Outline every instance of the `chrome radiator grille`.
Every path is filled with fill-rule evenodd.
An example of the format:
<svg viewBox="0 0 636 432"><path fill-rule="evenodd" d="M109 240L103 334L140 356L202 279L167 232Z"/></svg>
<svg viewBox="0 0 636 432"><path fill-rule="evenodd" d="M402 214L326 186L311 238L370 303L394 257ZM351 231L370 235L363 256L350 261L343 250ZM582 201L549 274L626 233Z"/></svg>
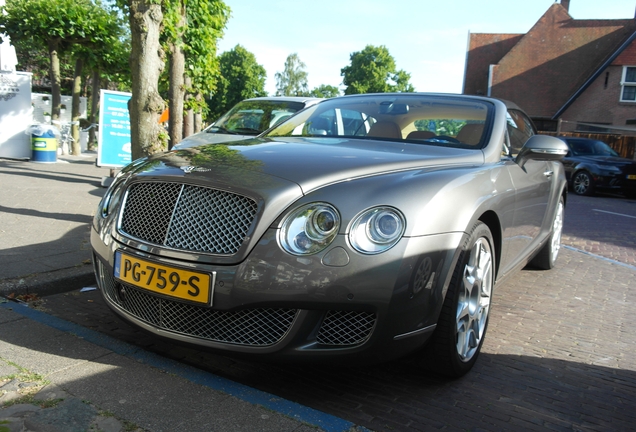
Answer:
<svg viewBox="0 0 636 432"><path fill-rule="evenodd" d="M297 309L250 309L238 311L219 311L174 301L155 296L137 288L117 282L109 273L105 272L103 264L98 261L98 266L100 287L111 301L138 319L158 328L172 332L210 341L249 346L266 346L274 344L283 338L291 326L297 313Z"/></svg>
<svg viewBox="0 0 636 432"><path fill-rule="evenodd" d="M357 345L366 341L369 337L375 325L376 318L375 313L351 311L336 311L332 310L327 313L320 328L316 339L318 343L323 345L346 346Z"/></svg>
<svg viewBox="0 0 636 432"><path fill-rule="evenodd" d="M251 199L243 196L219 190L178 183L151 182L133 184L128 192L123 211L120 230L123 234L154 244L182 250L204 252L225 255L235 254L239 249L256 215L257 203Z"/></svg>

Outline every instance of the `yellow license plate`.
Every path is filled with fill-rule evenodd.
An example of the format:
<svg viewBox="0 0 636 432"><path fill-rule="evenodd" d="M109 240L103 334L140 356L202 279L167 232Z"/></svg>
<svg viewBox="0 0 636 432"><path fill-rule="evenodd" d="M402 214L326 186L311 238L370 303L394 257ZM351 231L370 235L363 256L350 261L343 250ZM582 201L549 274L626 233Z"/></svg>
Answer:
<svg viewBox="0 0 636 432"><path fill-rule="evenodd" d="M115 257L114 277L120 280L140 288L173 297L212 306L211 289L215 273L209 274L172 267L141 259L120 252L116 252Z"/></svg>
<svg viewBox="0 0 636 432"><path fill-rule="evenodd" d="M636 175L629 175L628 174L627 179L632 180L636 180Z"/></svg>

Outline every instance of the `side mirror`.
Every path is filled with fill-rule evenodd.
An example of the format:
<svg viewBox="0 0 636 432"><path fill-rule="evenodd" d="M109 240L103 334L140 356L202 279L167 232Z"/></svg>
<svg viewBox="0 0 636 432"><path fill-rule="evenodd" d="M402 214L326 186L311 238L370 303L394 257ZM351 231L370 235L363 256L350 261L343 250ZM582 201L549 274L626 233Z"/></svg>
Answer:
<svg viewBox="0 0 636 432"><path fill-rule="evenodd" d="M566 143L559 139L551 136L541 135L534 135L524 145L517 156L515 161L522 168L528 160L539 160L548 161L561 160L568 152L568 147Z"/></svg>

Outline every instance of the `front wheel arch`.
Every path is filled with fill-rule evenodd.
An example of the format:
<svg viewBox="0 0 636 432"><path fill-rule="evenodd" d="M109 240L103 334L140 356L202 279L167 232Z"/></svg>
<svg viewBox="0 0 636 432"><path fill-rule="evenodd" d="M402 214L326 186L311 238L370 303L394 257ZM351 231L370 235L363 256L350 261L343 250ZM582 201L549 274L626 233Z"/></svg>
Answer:
<svg viewBox="0 0 636 432"><path fill-rule="evenodd" d="M421 352L425 365L431 370L453 378L458 378L470 371L475 363L483 344L487 329L492 295L495 283L495 275L496 261L495 244L489 226L478 220L468 231L468 235L460 246L460 251L442 307L436 328L429 342Z"/></svg>
<svg viewBox="0 0 636 432"><path fill-rule="evenodd" d="M494 250L496 259L495 262L495 281L499 271L499 263L501 262L502 242L502 230L501 226L500 221L497 215L494 211L487 211L478 218L478 220L486 225L489 229L491 233L493 239L494 245Z"/></svg>

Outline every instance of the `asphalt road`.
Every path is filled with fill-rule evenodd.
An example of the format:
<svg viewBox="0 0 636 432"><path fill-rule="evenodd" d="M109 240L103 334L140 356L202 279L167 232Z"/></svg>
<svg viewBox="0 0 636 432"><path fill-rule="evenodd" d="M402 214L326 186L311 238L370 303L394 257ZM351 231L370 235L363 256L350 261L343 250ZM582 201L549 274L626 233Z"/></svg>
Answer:
<svg viewBox="0 0 636 432"><path fill-rule="evenodd" d="M636 301L636 201L610 196L580 197L570 194L567 206L562 250L556 268L550 271L526 270L495 290L488 334L480 357L474 369L462 379L450 381L428 373L412 356L387 364L348 368L270 364L236 359L174 345L134 329L118 319L105 305L97 292L73 292L46 297L40 308L48 313L232 380L343 418L376 431L417 430L631 430L636 422L636 359L633 355L636 337L630 326Z"/></svg>

